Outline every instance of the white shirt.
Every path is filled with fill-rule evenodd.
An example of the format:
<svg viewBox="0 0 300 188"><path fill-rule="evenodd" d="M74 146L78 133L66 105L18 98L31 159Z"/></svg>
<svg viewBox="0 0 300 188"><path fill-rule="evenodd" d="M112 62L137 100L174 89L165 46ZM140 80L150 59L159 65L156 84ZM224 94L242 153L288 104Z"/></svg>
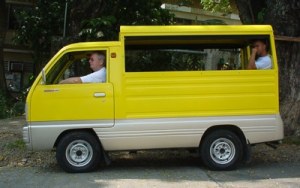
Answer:
<svg viewBox="0 0 300 188"><path fill-rule="evenodd" d="M106 68L105 67L101 68L101 69L97 71L92 73L85 76L80 77L81 81L84 83L99 82L105 82L106 80Z"/></svg>
<svg viewBox="0 0 300 188"><path fill-rule="evenodd" d="M267 56L259 57L255 62L256 68L259 69L270 69L272 68L272 64L271 59L269 55L265 55Z"/></svg>

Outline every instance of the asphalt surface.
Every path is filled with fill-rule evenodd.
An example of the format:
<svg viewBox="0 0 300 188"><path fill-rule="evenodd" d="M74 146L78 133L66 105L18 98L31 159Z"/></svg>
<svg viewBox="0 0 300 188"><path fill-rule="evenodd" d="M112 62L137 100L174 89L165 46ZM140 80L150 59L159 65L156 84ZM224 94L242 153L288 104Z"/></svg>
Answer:
<svg viewBox="0 0 300 188"><path fill-rule="evenodd" d="M165 159L154 159L148 160L138 159L134 160L122 159L115 159L110 166L103 167L94 172L78 174L74 174L66 173L60 169L57 165L42 167L0 167L0 187L5 188L14 187L12 188L37 187L51 187L68 188L85 187L89 188L98 187L126 187L130 188L141 187L215 187L260 187L265 188L272 187L296 188L300 187L300 162L269 162L255 161L248 164L241 165L237 170L231 171L211 171L207 169L196 159L191 156L186 158L176 158L171 160Z"/></svg>

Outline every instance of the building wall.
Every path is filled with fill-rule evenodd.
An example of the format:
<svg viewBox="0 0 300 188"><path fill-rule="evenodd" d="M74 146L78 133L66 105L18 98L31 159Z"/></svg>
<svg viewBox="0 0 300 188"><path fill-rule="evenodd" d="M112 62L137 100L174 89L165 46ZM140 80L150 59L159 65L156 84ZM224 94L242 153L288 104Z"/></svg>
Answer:
<svg viewBox="0 0 300 188"><path fill-rule="evenodd" d="M18 27L17 17L16 16L15 11L19 11L25 9L31 8L34 4L34 0L6 0L8 24L8 26L3 50L4 54L4 59L5 75L9 91L13 93L17 93L29 86L29 80L32 75L33 71L32 52L23 46L17 45L14 40L16 28Z"/></svg>

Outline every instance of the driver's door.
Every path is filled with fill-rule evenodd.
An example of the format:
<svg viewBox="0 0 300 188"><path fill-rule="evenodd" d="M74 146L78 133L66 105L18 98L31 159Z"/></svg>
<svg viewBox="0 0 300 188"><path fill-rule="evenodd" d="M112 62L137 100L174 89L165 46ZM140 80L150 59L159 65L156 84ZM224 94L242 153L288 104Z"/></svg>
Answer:
<svg viewBox="0 0 300 188"><path fill-rule="evenodd" d="M110 83L108 77L106 83L96 83L74 84L58 84L59 76L66 75L59 70L67 72L74 72L74 70L82 69L82 66L73 70L66 69L65 65L71 64L69 59L64 55L57 63L57 65L52 67L53 71L51 70L46 73L46 85L42 82L36 86L32 95L31 102L29 109L33 109L29 112L31 121L47 122L51 122L55 121L60 122L64 121L70 123L97 124L106 127L114 126L114 108L113 85ZM84 54L79 54L78 58L74 55L70 56L72 61L79 63L83 61L81 57L86 58ZM76 73L72 73L71 77ZM105 63L109 66L108 62Z"/></svg>

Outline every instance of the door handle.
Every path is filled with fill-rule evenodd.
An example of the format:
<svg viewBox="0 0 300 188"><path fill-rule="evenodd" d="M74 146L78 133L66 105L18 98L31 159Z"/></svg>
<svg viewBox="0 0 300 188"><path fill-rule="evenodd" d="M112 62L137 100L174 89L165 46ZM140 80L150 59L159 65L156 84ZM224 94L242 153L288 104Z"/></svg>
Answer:
<svg viewBox="0 0 300 188"><path fill-rule="evenodd" d="M58 92L60 90L58 89L45 89L44 92Z"/></svg>
<svg viewBox="0 0 300 188"><path fill-rule="evenodd" d="M101 93L96 92L95 94L94 92L94 97L97 97L95 98L100 97L105 97L107 95L105 93L99 92Z"/></svg>

